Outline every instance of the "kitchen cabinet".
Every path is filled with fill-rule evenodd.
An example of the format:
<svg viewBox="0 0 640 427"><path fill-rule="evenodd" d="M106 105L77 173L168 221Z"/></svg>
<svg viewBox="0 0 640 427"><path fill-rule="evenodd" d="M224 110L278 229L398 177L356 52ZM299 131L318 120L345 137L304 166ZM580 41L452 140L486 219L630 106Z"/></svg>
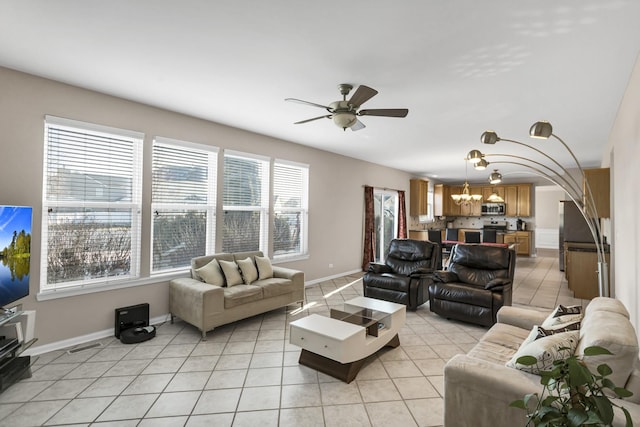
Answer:
<svg viewBox="0 0 640 427"><path fill-rule="evenodd" d="M610 218L610 168L598 168L596 169L584 169L585 178L583 185L583 191L588 194L585 183L587 183L591 189L597 212L599 218Z"/></svg>
<svg viewBox="0 0 640 427"><path fill-rule="evenodd" d="M515 245L516 254L524 256L530 256L531 252L530 248L531 244L531 233L527 231L515 231L517 232L503 234L503 243L511 245Z"/></svg>
<svg viewBox="0 0 640 427"><path fill-rule="evenodd" d="M504 197L506 208L506 216L511 217L526 217L531 216L531 184L520 184L516 185L504 185Z"/></svg>
<svg viewBox="0 0 640 427"><path fill-rule="evenodd" d="M434 187L434 201L433 205L434 209L434 217L439 217L444 216L444 184L435 184Z"/></svg>
<svg viewBox="0 0 640 427"><path fill-rule="evenodd" d="M456 205L452 198L451 199L451 194L458 194L462 191L461 187L444 186L443 197L443 211L444 216L460 216L461 214L460 206Z"/></svg>
<svg viewBox="0 0 640 427"><path fill-rule="evenodd" d="M491 194L495 193L504 200L505 195L505 191L504 186L500 186L494 185L492 186L483 186L482 189L483 202L490 202L489 198Z"/></svg>
<svg viewBox="0 0 640 427"><path fill-rule="evenodd" d="M420 179L410 179L410 216L428 215L428 181Z"/></svg>
<svg viewBox="0 0 640 427"><path fill-rule="evenodd" d="M428 231L426 230L409 230L409 238L415 240L420 240L427 241L428 239Z"/></svg>
<svg viewBox="0 0 640 427"><path fill-rule="evenodd" d="M569 289L573 291L575 298L586 299L591 299L599 295L597 267L598 262L596 248L593 243L574 243L568 242L564 244L565 262L565 276L567 280ZM608 264L609 261L609 254L608 252L604 255Z"/></svg>

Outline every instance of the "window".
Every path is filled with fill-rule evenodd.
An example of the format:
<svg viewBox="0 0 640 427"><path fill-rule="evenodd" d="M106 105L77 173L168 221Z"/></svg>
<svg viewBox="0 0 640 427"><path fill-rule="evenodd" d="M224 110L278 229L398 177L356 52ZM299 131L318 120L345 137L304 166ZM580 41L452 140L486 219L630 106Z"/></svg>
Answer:
<svg viewBox="0 0 640 427"><path fill-rule="evenodd" d="M167 271L190 266L191 258L215 252L215 212L217 156L216 148L157 137L153 142L152 178L152 237L152 272Z"/></svg>
<svg viewBox="0 0 640 427"><path fill-rule="evenodd" d="M387 257L391 240L397 237L397 233L398 227L397 223L398 213L398 196L397 191L374 189L374 204L375 226L376 230L375 239L375 262L383 262Z"/></svg>
<svg viewBox="0 0 640 427"><path fill-rule="evenodd" d="M225 150L224 161L223 208L224 212L223 224L222 252L260 251L267 252L268 220L269 205L268 201L269 187L269 162L267 158Z"/></svg>
<svg viewBox="0 0 640 427"><path fill-rule="evenodd" d="M273 246L274 258L302 255L307 253L307 241L308 189L308 166L279 160L275 160L273 171L273 207L274 211L273 238Z"/></svg>
<svg viewBox="0 0 640 427"><path fill-rule="evenodd" d="M51 290L117 281L139 277L142 146L143 134L47 116L45 122L45 140L41 267L42 290Z"/></svg>

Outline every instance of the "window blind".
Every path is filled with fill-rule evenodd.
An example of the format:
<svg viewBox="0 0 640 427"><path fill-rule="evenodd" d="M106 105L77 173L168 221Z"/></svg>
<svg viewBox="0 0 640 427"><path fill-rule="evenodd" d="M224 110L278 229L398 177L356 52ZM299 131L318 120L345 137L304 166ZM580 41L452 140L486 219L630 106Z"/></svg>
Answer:
<svg viewBox="0 0 640 427"><path fill-rule="evenodd" d="M192 258L214 252L215 246L215 229L217 148L158 137L154 139L153 150L152 173L152 209L153 215L152 228L152 272L165 271L189 266Z"/></svg>
<svg viewBox="0 0 640 427"><path fill-rule="evenodd" d="M275 159L273 173L274 225L273 242L274 258L307 254L308 184L308 166Z"/></svg>
<svg viewBox="0 0 640 427"><path fill-rule="evenodd" d="M143 135L139 133L47 116L45 120L45 153L44 172L41 277L43 290L52 290L64 287L83 286L139 277L142 145Z"/></svg>
<svg viewBox="0 0 640 427"><path fill-rule="evenodd" d="M225 151L224 162L223 208L224 212L223 225L222 248L223 252L260 251L266 252L268 231L269 160L263 157L229 151Z"/></svg>

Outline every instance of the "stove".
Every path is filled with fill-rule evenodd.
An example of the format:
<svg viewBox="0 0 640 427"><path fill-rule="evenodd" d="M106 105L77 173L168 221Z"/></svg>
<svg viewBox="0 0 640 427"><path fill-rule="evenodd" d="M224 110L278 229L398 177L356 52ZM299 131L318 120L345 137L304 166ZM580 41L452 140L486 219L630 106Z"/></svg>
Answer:
<svg viewBox="0 0 640 427"><path fill-rule="evenodd" d="M487 230L506 231L508 228L508 222L506 221L485 221L483 225L483 229Z"/></svg>

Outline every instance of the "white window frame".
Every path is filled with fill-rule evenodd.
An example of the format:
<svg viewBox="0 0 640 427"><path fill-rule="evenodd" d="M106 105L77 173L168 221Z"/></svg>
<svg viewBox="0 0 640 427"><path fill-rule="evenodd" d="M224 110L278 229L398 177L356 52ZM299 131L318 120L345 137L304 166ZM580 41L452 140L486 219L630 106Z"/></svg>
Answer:
<svg viewBox="0 0 640 427"><path fill-rule="evenodd" d="M309 165L282 159L274 159L273 166L272 181L274 182L273 189L273 194L271 198L273 204L272 209L274 220L276 214L281 213L299 212L300 214L302 223L300 229L300 251L295 253L277 254L274 252L273 257L274 261L283 261L296 258L304 257L308 255L308 216L309 194ZM275 193L275 169L276 165L281 165L296 168L301 170L302 174L301 203L301 207L290 208L284 207L276 208L275 203L276 194ZM271 226L275 231L275 223ZM270 237L275 240L275 236L273 235Z"/></svg>
<svg viewBox="0 0 640 427"><path fill-rule="evenodd" d="M270 201L270 181L271 177L270 166L270 158L268 157L233 150L225 149L223 155L223 176L226 172L226 168L225 161L227 157L233 157L246 160L254 160L262 163L261 180L261 196L260 201L261 205L251 206L225 205L224 196L225 189L223 189L222 211L229 211L259 212L260 222L259 241L258 250L266 254L267 253L270 230L269 221ZM222 248L224 237L224 230L220 239ZM222 227L224 228L224 212L220 220L223 224ZM222 251L227 251L223 246ZM224 178L223 180L223 188L224 186Z"/></svg>
<svg viewBox="0 0 640 427"><path fill-rule="evenodd" d="M201 204L177 203L162 203L153 201L153 182L152 185L152 199L151 208L152 216L159 210L196 211L205 212L207 217L206 228L206 236L205 253L199 254L202 255L210 254L215 252L216 233L216 210L217 188L217 168L219 148L218 147L184 141L158 136L153 139L152 156L152 170L155 157L155 147L166 147L176 149L182 148L186 150L199 152L208 156L207 175L207 199L205 203ZM150 242L150 269L151 275L165 274L174 271L181 271L189 268L189 265L180 266L173 268L155 269L153 253L154 243L154 221L152 217L151 225ZM156 179L152 172L152 181Z"/></svg>
<svg viewBox="0 0 640 427"><path fill-rule="evenodd" d="M73 292L81 289L102 290L111 286L118 287L124 283L140 278L141 211L142 207L142 157L144 133L100 125L46 115L44 125L43 189L42 214L42 227L40 267L40 289L39 296L50 294L61 291L65 293L69 291ZM48 212L57 208L109 208L126 209L131 212L131 239L130 268L128 274L54 283L48 283ZM114 135L124 140L130 140L132 144L132 162L131 183L132 187L131 202L103 202L89 201L51 200L48 196L48 187L49 144L48 137L50 128L67 128L77 131L85 131L91 133Z"/></svg>

